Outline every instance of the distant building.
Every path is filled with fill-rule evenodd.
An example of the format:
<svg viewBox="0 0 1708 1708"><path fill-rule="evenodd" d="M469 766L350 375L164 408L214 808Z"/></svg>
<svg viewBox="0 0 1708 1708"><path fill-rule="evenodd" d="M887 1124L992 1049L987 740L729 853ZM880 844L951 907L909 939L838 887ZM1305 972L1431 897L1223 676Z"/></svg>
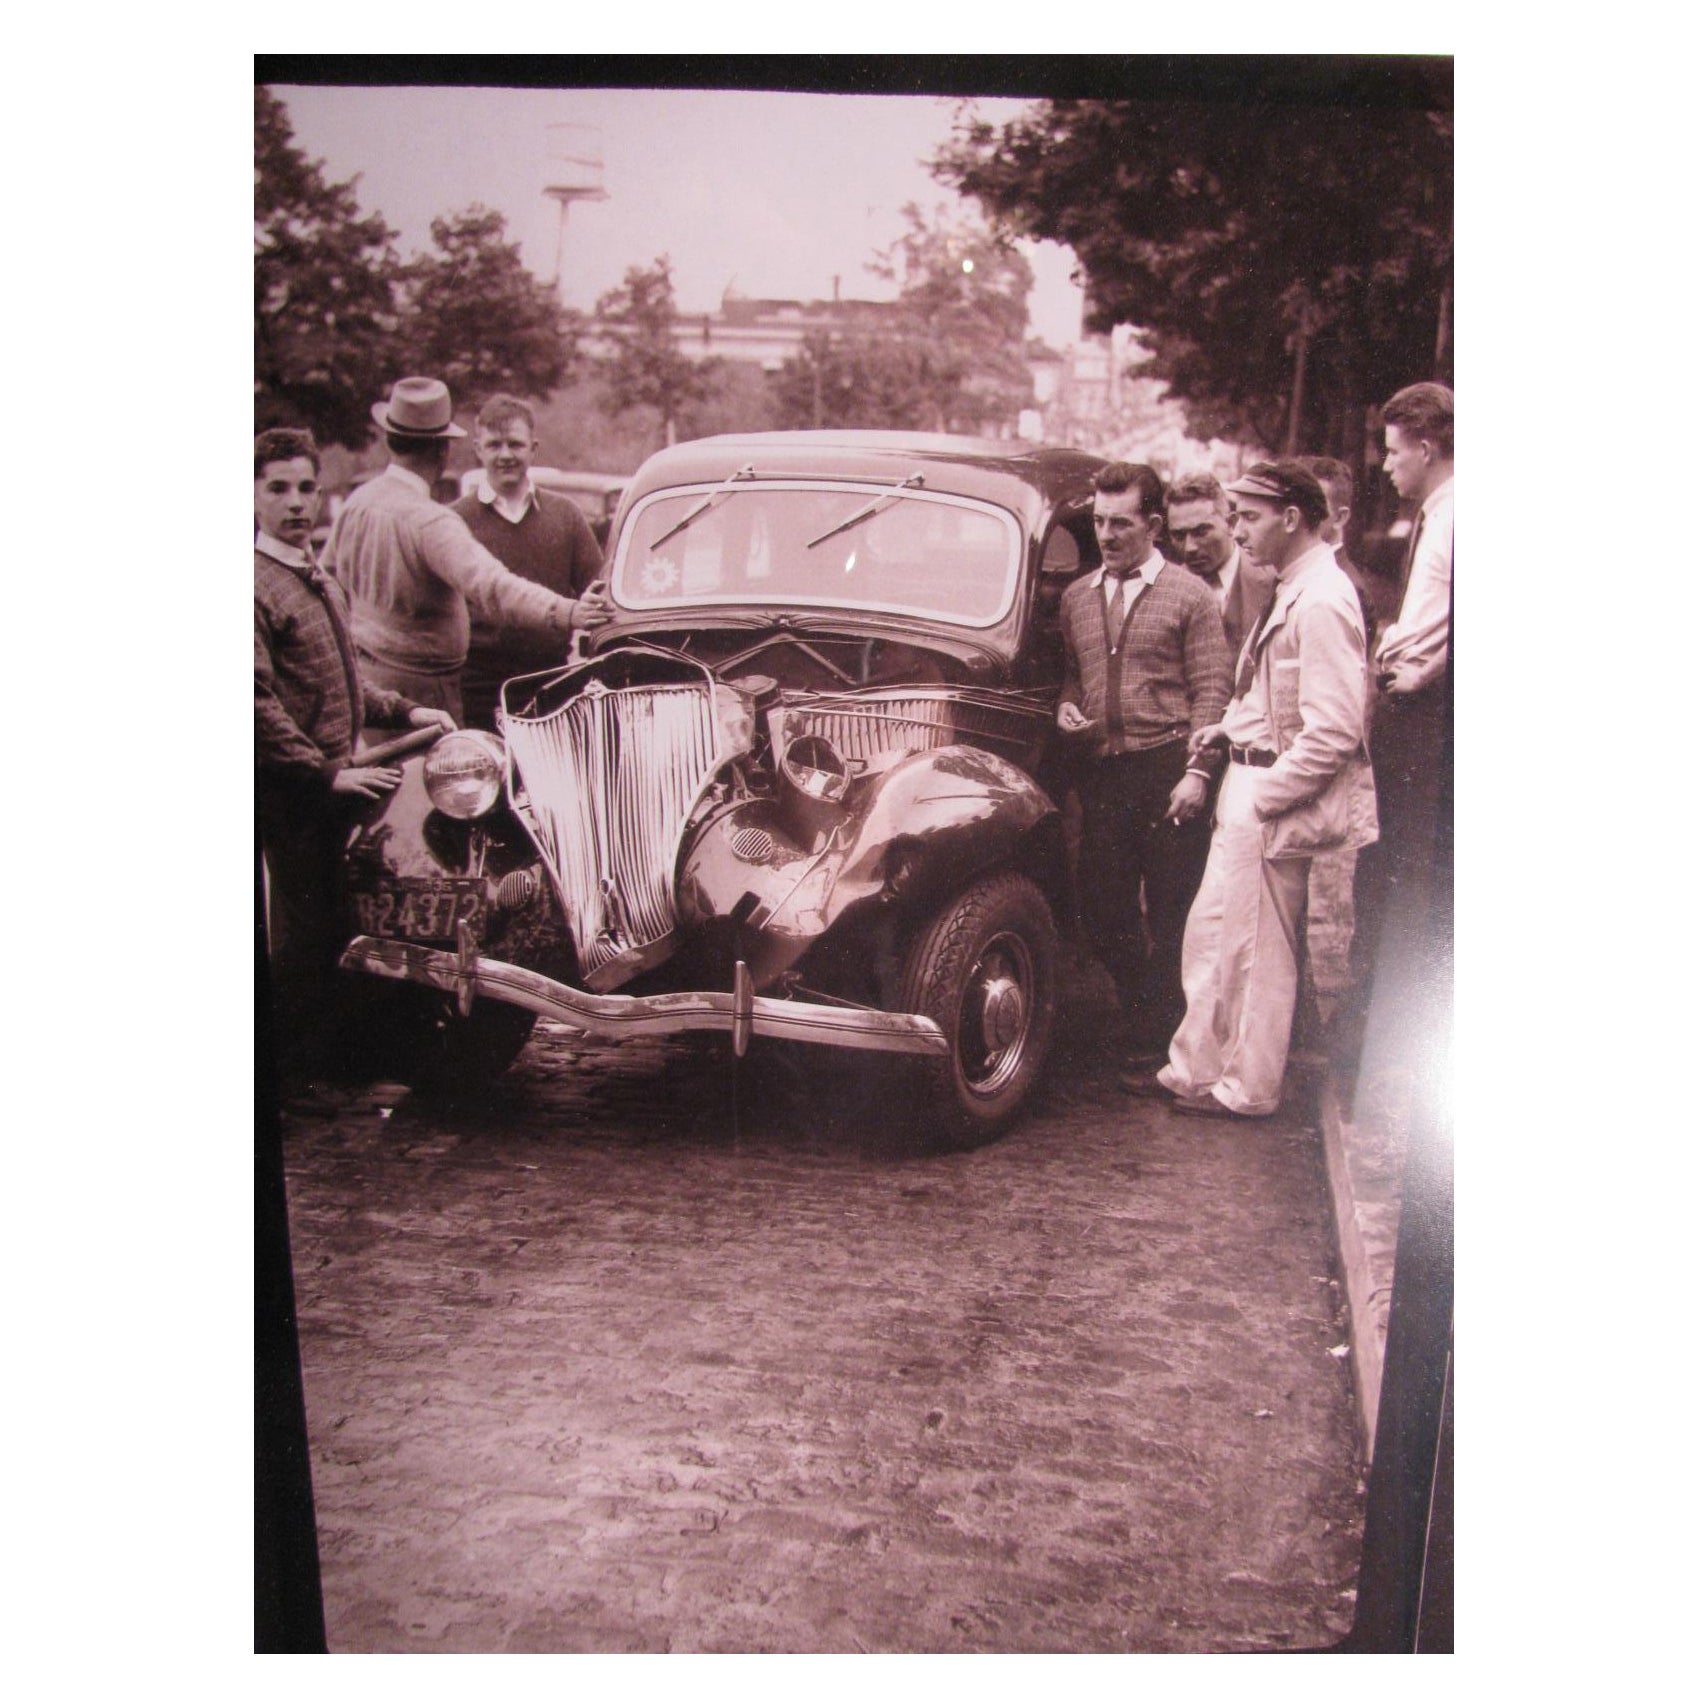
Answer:
<svg viewBox="0 0 1708 1708"><path fill-rule="evenodd" d="M1234 478L1251 454L1219 440L1205 443L1188 434L1184 406L1168 395L1165 380L1139 372L1151 358L1139 330L1122 324L1110 334L1085 334L1058 353L1037 345L1027 352L1042 413L1044 439L1088 449L1110 458L1150 463L1166 478L1206 469L1224 478Z"/></svg>
<svg viewBox="0 0 1708 1708"><path fill-rule="evenodd" d="M775 372L800 352L808 336L816 332L845 336L886 330L895 323L895 303L841 297L815 301L751 298L730 287L715 313L679 313L673 330L676 344L681 353L695 360L720 359L754 364L767 372ZM596 318L590 329L589 343L597 349L602 325Z"/></svg>
<svg viewBox="0 0 1708 1708"><path fill-rule="evenodd" d="M788 359L798 354L810 333L849 335L887 330L895 323L895 303L842 297L813 301L749 298L732 289L726 291L716 314L680 315L675 331L679 350L695 359L720 358L757 363L766 372L777 372Z"/></svg>

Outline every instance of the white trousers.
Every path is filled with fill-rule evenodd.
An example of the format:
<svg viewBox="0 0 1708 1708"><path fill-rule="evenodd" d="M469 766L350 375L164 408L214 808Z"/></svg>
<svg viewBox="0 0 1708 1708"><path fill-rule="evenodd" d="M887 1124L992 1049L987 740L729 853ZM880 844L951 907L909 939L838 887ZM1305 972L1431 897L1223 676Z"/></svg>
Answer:
<svg viewBox="0 0 1708 1708"><path fill-rule="evenodd" d="M1299 929L1311 862L1307 859L1266 861L1252 798L1259 771L1230 764L1219 791L1214 832L1204 876L1185 927L1181 974L1187 1009L1158 1080L1178 1095L1212 1095L1234 1113L1265 1116L1279 1105L1297 990Z"/></svg>

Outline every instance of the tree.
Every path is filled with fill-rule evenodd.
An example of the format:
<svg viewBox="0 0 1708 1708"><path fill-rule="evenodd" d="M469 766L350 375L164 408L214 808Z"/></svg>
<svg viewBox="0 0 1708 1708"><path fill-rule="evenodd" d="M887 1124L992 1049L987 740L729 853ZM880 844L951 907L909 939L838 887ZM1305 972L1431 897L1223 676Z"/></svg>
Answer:
<svg viewBox="0 0 1708 1708"><path fill-rule="evenodd" d="M677 314L668 255L657 257L650 268L629 267L622 285L601 295L594 310L605 349L597 359L610 408L617 411L639 405L658 411L665 443L674 444L683 409L705 398L708 376L675 346L674 331Z"/></svg>
<svg viewBox="0 0 1708 1708"><path fill-rule="evenodd" d="M1452 165L1450 85L1428 73L1423 98L1332 104L1257 85L1245 100L1058 100L1041 103L999 129L965 114L932 165L939 179L976 198L1001 229L1071 246L1087 288L1088 321L1104 329L1123 321L1144 329L1159 372L1187 404L1193 432L1357 457L1364 443L1366 410L1409 380L1451 377Z"/></svg>
<svg viewBox="0 0 1708 1708"><path fill-rule="evenodd" d="M1029 265L1013 246L978 223L947 220L940 209L929 224L915 203L903 208L909 230L869 268L899 287L895 306L883 323L809 333L799 355L786 362L774 382L780 417L786 425L880 427L983 433L1003 430L1032 399L1032 380L1025 358L1027 299L1033 279Z"/></svg>
<svg viewBox="0 0 1708 1708"><path fill-rule="evenodd" d="M323 444L360 448L371 437L370 407L397 375L396 257L391 247L395 234L380 215L361 216L354 192L356 180L328 185L322 166L296 148L285 107L268 89L255 90L255 368L256 428L285 424L309 426Z"/></svg>
<svg viewBox="0 0 1708 1708"><path fill-rule="evenodd" d="M571 354L571 327L551 287L538 281L521 262L519 244L507 243L504 216L476 205L431 223L434 253L418 256L403 270L405 313L402 342L409 368L445 379L455 400L477 401L499 390L541 399L564 380Z"/></svg>

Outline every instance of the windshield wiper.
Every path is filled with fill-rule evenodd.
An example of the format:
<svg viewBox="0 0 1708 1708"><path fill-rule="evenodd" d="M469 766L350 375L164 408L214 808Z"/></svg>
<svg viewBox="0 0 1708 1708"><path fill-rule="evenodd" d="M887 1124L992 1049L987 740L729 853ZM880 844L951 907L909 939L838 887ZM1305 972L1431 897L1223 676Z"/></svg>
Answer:
<svg viewBox="0 0 1708 1708"><path fill-rule="evenodd" d="M827 540L856 526L896 502L906 489L923 486L924 478L923 471L915 471L886 492L880 495L859 511L808 542L804 549L810 550Z"/></svg>
<svg viewBox="0 0 1708 1708"><path fill-rule="evenodd" d="M689 526L716 503L729 493L738 481L754 479L754 467L750 464L739 469L720 486L706 495L702 502L675 523L657 539L653 541L649 549L655 551L669 540Z"/></svg>

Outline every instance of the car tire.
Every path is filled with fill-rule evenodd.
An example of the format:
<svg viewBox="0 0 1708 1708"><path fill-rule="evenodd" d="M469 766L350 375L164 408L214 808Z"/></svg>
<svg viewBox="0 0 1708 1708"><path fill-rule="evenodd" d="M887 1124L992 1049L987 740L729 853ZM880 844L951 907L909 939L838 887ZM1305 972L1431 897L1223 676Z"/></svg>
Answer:
<svg viewBox="0 0 1708 1708"><path fill-rule="evenodd" d="M487 1085L507 1071L530 1039L537 1018L532 1012L506 1003L477 1000L467 1018L457 1014L453 999L436 992L411 988L368 998L354 1027L363 1065L378 1076L395 1079L426 1095L450 1096Z"/></svg>
<svg viewBox="0 0 1708 1708"><path fill-rule="evenodd" d="M994 1136L1009 1124L1031 1089L1046 1058L1055 1015L1057 975L1057 934L1049 905L1036 884L1009 871L984 878L946 904L915 933L902 965L902 1009L936 1020L951 1043L948 1057L926 1059L921 1070L929 1125L946 1136L974 1142Z"/></svg>

